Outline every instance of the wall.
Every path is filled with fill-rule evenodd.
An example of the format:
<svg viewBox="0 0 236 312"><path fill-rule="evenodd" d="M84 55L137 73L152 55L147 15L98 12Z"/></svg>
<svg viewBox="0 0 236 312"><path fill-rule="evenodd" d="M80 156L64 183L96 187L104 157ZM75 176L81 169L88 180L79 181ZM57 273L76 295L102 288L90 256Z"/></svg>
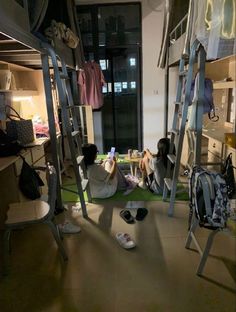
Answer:
<svg viewBox="0 0 236 312"><path fill-rule="evenodd" d="M157 62L162 40L163 18L164 17L162 8L156 8L150 3L152 2L147 0L142 2L142 36L143 44L142 48L143 56L143 148L147 147L153 151L156 151L156 142L163 136L164 130L164 86L165 70L157 68Z"/></svg>
<svg viewBox="0 0 236 312"><path fill-rule="evenodd" d="M164 130L164 70L157 68L157 64L159 52L161 46L163 22L163 6L160 0L142 0L142 38L143 42L142 49L142 67L143 75L142 80L143 112L143 148L147 147L155 152L157 140L163 136ZM76 4L108 3L129 2L133 1L122 1L96 0L98 1L90 0L77 0Z"/></svg>
<svg viewBox="0 0 236 312"><path fill-rule="evenodd" d="M45 95L42 71L40 70L36 70L32 71L22 72L24 71L15 72L14 75L16 79L16 84L17 88L21 87L23 89L27 90L37 90L37 95L31 95L30 91L28 92L26 97L17 96L17 100L16 98L15 101L13 96L13 106L20 114L22 118L27 119L31 119L36 116L40 116L43 123L47 123L48 121Z"/></svg>

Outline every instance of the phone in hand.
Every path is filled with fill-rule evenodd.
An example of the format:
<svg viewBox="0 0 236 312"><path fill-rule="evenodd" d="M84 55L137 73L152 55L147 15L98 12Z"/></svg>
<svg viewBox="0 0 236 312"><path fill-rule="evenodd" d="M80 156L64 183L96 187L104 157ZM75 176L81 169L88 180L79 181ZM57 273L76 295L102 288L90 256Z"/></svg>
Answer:
<svg viewBox="0 0 236 312"><path fill-rule="evenodd" d="M111 149L109 153L109 158L113 160L113 159L115 155L115 147L111 147Z"/></svg>

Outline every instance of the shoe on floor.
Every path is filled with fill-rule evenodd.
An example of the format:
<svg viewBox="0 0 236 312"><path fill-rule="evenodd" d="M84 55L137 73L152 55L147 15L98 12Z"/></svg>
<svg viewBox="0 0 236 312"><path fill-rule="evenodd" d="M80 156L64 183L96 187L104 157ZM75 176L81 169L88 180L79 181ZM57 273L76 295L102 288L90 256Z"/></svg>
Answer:
<svg viewBox="0 0 236 312"><path fill-rule="evenodd" d="M137 211L136 219L137 221L141 221L145 218L148 213L148 210L145 208L138 208Z"/></svg>
<svg viewBox="0 0 236 312"><path fill-rule="evenodd" d="M59 224L58 226L60 230L63 234L73 234L81 232L81 228L80 227L69 222L65 222L64 224Z"/></svg>
<svg viewBox="0 0 236 312"><path fill-rule="evenodd" d="M126 223L131 224L135 222L135 220L133 216L131 215L130 211L126 210L121 210L120 215L120 216Z"/></svg>
<svg viewBox="0 0 236 312"><path fill-rule="evenodd" d="M126 249L130 249L135 247L136 246L135 242L131 239L130 235L126 233L117 233L116 235L116 239L122 248Z"/></svg>

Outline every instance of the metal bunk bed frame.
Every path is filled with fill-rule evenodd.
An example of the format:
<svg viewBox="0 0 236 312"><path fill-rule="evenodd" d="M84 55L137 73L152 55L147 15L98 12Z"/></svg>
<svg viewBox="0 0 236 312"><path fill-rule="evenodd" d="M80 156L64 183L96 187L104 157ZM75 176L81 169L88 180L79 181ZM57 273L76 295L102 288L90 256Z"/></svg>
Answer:
<svg viewBox="0 0 236 312"><path fill-rule="evenodd" d="M25 29L21 28L8 14L4 14L4 10L0 10L0 61L17 65L33 69L44 69L42 62L42 55L48 54L43 45L42 41ZM72 50L66 46L65 47L61 41L61 50L60 47L55 51L56 55L61 58L66 66L75 70L75 64ZM56 155L58 149L56 140L55 127L52 127L55 123L50 122L51 126L49 130L50 135L53 139L51 144L52 146L52 155ZM61 186L58 178L57 195L57 211L63 210L63 206L61 196ZM46 96L49 116L48 114L49 121L54 117L53 112L51 109L51 103ZM57 174L60 175L59 162L58 157L53 157L54 164L57 169ZM86 208L84 203L83 212L84 217L87 216ZM52 63L49 59L49 66L53 68ZM79 195L82 196L80 191L78 188ZM50 83L49 79L46 80ZM27 5L25 7L27 11ZM45 72L44 77L45 79Z"/></svg>

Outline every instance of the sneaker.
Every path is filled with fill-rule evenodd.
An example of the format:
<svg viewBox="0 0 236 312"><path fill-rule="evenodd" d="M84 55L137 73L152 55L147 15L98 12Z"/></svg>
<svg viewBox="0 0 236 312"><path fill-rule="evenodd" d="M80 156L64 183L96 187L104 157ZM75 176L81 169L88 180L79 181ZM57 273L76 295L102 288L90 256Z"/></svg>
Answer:
<svg viewBox="0 0 236 312"><path fill-rule="evenodd" d="M139 187L146 190L147 189L147 185L146 184L143 180L139 182L138 185Z"/></svg>

